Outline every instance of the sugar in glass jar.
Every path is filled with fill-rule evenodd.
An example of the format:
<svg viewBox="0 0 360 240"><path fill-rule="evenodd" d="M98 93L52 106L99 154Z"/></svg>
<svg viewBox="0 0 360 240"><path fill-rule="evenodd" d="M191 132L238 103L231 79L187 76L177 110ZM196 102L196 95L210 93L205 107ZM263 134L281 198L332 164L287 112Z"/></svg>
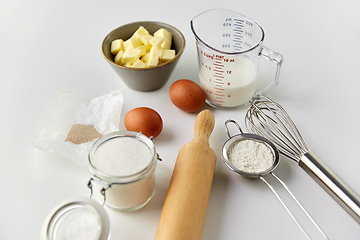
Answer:
<svg viewBox="0 0 360 240"><path fill-rule="evenodd" d="M154 140L140 133L129 131L120 131L107 134L101 137L95 142L91 148L88 156L89 164L89 168L92 175L88 185L93 193L93 187L92 182L96 183L102 187L100 191L104 199L104 203L109 207L115 210L122 211L134 211L144 206L149 202L153 195L155 190L155 170L157 162L159 158L155 148Z"/></svg>

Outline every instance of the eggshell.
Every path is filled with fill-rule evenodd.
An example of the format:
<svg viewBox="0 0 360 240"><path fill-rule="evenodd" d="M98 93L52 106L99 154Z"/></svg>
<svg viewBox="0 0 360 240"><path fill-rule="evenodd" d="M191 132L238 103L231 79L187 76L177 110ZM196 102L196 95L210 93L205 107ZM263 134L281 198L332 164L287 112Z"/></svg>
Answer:
<svg viewBox="0 0 360 240"><path fill-rule="evenodd" d="M173 104L180 109L187 112L196 112L202 109L205 104L206 97L204 91L198 84L191 80L187 79L180 79L173 83L170 88L169 93L170 98Z"/></svg>
<svg viewBox="0 0 360 240"><path fill-rule="evenodd" d="M160 134L163 128L163 122L161 116L154 110L150 108L146 107L139 107L133 109L126 113L125 117L124 118L124 124L127 130L130 131L140 132L146 136L155 138L156 137Z"/></svg>

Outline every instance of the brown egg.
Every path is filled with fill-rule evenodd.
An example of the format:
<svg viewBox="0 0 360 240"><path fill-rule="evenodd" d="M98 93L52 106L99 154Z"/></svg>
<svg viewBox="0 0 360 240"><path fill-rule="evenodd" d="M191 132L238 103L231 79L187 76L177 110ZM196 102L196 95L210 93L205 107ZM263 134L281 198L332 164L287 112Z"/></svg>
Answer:
<svg viewBox="0 0 360 240"><path fill-rule="evenodd" d="M206 98L205 93L201 87L198 84L191 80L185 79L180 79L173 83L170 88L169 92L170 98L173 104L180 109L187 112L196 112L202 109L205 104L205 100Z"/></svg>
<svg viewBox="0 0 360 240"><path fill-rule="evenodd" d="M161 132L163 127L163 122L161 116L154 110L150 108L146 107L139 107L131 110L125 115L124 122L126 129L129 131L141 132L143 134L148 137L152 137L154 138L158 136Z"/></svg>

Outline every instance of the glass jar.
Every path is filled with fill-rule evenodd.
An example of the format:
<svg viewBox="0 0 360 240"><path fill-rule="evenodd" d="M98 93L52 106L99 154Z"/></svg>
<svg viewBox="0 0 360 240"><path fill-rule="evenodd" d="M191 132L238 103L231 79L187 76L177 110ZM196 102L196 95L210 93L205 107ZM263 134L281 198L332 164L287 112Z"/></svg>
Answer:
<svg viewBox="0 0 360 240"><path fill-rule="evenodd" d="M149 138L140 133L128 131L120 131L107 134L101 137L95 142L91 148L88 156L89 164L89 168L92 175L88 185L93 193L93 189L92 181L102 186L101 193L104 199L104 203L109 207L118 211L134 211L146 205L151 199L155 190L155 173L156 163L159 158L155 148L153 137ZM115 173L117 171L120 173Z"/></svg>

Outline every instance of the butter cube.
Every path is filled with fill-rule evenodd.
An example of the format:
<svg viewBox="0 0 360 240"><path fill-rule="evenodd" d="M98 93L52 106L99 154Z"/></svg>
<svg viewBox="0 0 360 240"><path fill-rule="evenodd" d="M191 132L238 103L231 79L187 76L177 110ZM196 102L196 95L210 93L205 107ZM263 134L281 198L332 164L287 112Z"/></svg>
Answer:
<svg viewBox="0 0 360 240"><path fill-rule="evenodd" d="M165 49L169 49L171 48L172 40L172 34L170 32L163 28L162 28L158 30L154 33L154 38L155 36L164 38L164 40L161 45L161 48Z"/></svg>
<svg viewBox="0 0 360 240"><path fill-rule="evenodd" d="M145 45L141 45L136 48L141 50L141 51L139 55L139 57L141 57L145 55L147 51L146 50L146 46Z"/></svg>
<svg viewBox="0 0 360 240"><path fill-rule="evenodd" d="M158 47L156 48L161 48L161 45L165 39L163 37L159 36L155 36L150 40L150 44L153 46Z"/></svg>
<svg viewBox="0 0 360 240"><path fill-rule="evenodd" d="M165 49L164 49L162 54L160 58L162 60L167 61L173 59L175 56L175 50Z"/></svg>
<svg viewBox="0 0 360 240"><path fill-rule="evenodd" d="M123 43L125 42L121 39L117 39L113 41L112 40L111 47L111 52L114 56L115 55L121 50L124 50Z"/></svg>
<svg viewBox="0 0 360 240"><path fill-rule="evenodd" d="M154 55L150 55L149 60L147 62L147 67L150 67L157 66L159 62L159 57Z"/></svg>
<svg viewBox="0 0 360 240"><path fill-rule="evenodd" d="M128 63L122 64L127 67L132 68L134 63L126 62Z"/></svg>
<svg viewBox="0 0 360 240"><path fill-rule="evenodd" d="M162 28L158 30L154 33L154 36L157 36L162 37L167 40L171 42L172 40L172 34L170 32L163 28Z"/></svg>
<svg viewBox="0 0 360 240"><path fill-rule="evenodd" d="M139 58L141 51L140 49L132 48L128 48L124 53L122 59L122 64L126 65L128 62L128 64L135 63L138 58L139 60Z"/></svg>
<svg viewBox="0 0 360 240"><path fill-rule="evenodd" d="M131 38L129 39L125 41L124 42L123 44L124 48L125 53L127 49L132 48L136 48L141 45L142 45L142 43L140 39L141 38Z"/></svg>
<svg viewBox="0 0 360 240"><path fill-rule="evenodd" d="M149 52L152 46L150 42L153 37L152 35L145 35L140 38L141 41L146 47L147 52Z"/></svg>
<svg viewBox="0 0 360 240"><path fill-rule="evenodd" d="M123 50L120 50L116 55L114 59L114 62L117 64L121 65L122 61L122 59L124 52Z"/></svg>
<svg viewBox="0 0 360 240"><path fill-rule="evenodd" d="M132 37L137 38L141 38L143 36L149 35L149 32L142 26L140 26L135 32L132 36Z"/></svg>
<svg viewBox="0 0 360 240"><path fill-rule="evenodd" d="M157 66L159 62L160 56L161 58L162 52L163 50L160 48L155 47L157 46L153 46L150 51L150 54L149 59L147 63L147 65L148 67Z"/></svg>
<svg viewBox="0 0 360 240"><path fill-rule="evenodd" d="M162 43L161 46L161 48L166 49L170 49L171 47L172 42L168 40L165 39Z"/></svg>
<svg viewBox="0 0 360 240"><path fill-rule="evenodd" d="M131 66L134 68L145 68L146 66L146 64L142 61L139 59Z"/></svg>
<svg viewBox="0 0 360 240"><path fill-rule="evenodd" d="M148 66L148 62L150 57L150 52L148 52L143 56L142 55L141 60L146 64L144 65Z"/></svg>

